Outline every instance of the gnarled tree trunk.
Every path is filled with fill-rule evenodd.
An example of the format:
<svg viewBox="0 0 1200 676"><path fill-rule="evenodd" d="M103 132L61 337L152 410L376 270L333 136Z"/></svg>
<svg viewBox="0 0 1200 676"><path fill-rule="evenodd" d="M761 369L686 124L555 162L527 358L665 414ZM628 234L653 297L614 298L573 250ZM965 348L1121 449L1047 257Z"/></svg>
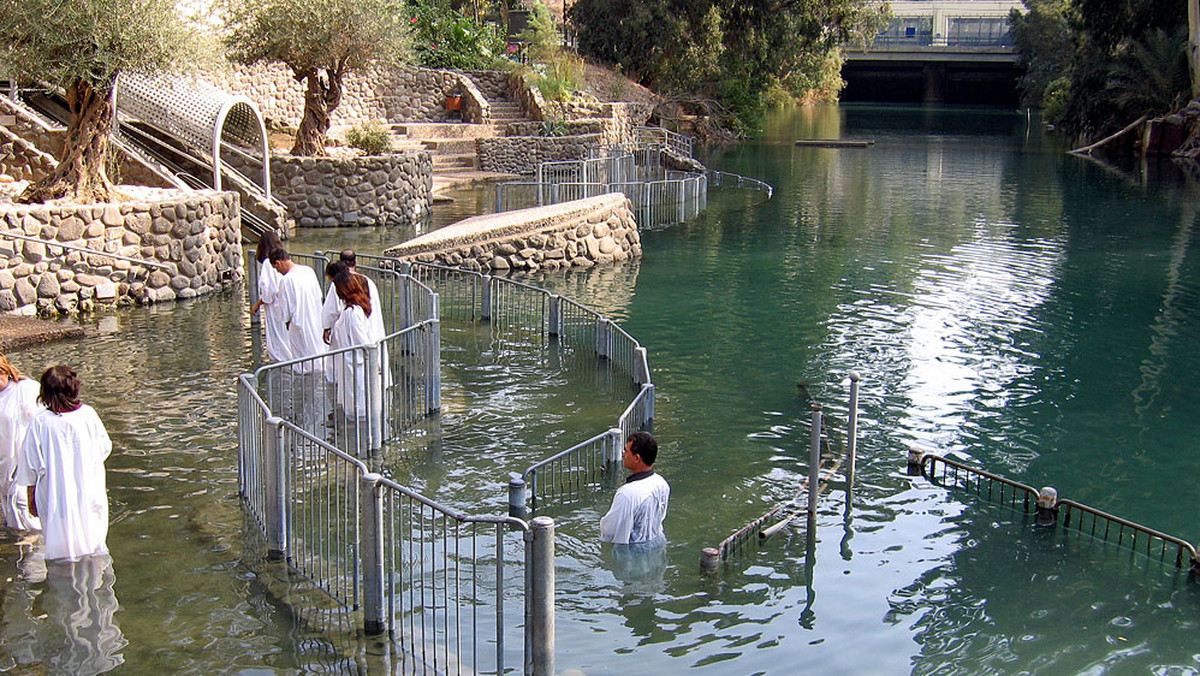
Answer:
<svg viewBox="0 0 1200 676"><path fill-rule="evenodd" d="M83 80L77 80L65 93L71 115L63 152L58 164L50 175L29 185L17 200L23 203L40 203L61 198L68 198L80 203L103 202L112 200L114 190L105 170L109 136L113 125L113 112L110 102L112 87L102 90Z"/></svg>
<svg viewBox="0 0 1200 676"><path fill-rule="evenodd" d="M305 107L291 154L295 156L326 156L325 144L332 114L340 103L342 96L342 74L336 71L330 71L323 77L319 71L313 70L297 75L297 79L306 81Z"/></svg>

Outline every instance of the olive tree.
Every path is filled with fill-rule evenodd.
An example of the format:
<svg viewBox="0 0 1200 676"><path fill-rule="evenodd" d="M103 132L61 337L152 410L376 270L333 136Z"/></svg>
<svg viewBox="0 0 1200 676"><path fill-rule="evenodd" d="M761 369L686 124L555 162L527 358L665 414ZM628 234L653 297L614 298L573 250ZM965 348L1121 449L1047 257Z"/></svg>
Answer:
<svg viewBox="0 0 1200 676"><path fill-rule="evenodd" d="M0 0L0 60L23 79L46 83L64 92L70 114L65 146L56 168L46 177L29 185L17 200L30 204L65 198L80 202L110 201L114 190L105 170L109 136L113 125L112 95L118 74L123 71L158 72L178 64L188 40L176 13L174 0Z"/></svg>
<svg viewBox="0 0 1200 676"><path fill-rule="evenodd" d="M225 41L233 60L247 64L279 61L288 67L297 81L305 84L305 107L292 151L293 155L324 155L326 138L332 114L341 102L345 77L350 73L363 70L374 63L400 60L409 50L408 18L403 0L230 0L226 18L228 30Z"/></svg>

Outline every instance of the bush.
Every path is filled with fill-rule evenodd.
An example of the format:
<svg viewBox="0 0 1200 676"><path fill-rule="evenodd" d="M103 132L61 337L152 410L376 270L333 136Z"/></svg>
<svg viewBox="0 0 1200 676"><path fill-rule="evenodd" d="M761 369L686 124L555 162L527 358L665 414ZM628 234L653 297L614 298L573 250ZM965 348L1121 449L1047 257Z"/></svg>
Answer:
<svg viewBox="0 0 1200 676"><path fill-rule="evenodd" d="M375 121L369 121L351 127L347 132L347 143L352 147L360 150L369 155L380 155L390 152L392 148L391 136L389 130L380 123Z"/></svg>
<svg viewBox="0 0 1200 676"><path fill-rule="evenodd" d="M417 5L414 16L410 17L410 22L415 28L415 43L418 63L424 67L475 70L492 68L497 58L504 54L508 45L498 26L480 23L454 9L444 0L426 0Z"/></svg>

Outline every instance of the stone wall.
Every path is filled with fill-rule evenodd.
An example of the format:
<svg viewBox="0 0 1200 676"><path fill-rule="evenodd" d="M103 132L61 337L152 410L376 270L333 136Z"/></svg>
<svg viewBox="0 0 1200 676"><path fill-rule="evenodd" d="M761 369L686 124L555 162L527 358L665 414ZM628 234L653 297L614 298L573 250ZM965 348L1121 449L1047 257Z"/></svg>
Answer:
<svg viewBox="0 0 1200 676"><path fill-rule="evenodd" d="M0 175L5 175L14 180L23 181L36 181L48 175L57 164L54 158L40 150L4 127L0 126Z"/></svg>
<svg viewBox="0 0 1200 676"><path fill-rule="evenodd" d="M539 162L586 159L589 148L601 144L604 138L599 133L573 136L549 137L538 136L520 137L512 136L476 139L476 149L479 168L484 171L519 174L530 174L535 173Z"/></svg>
<svg viewBox="0 0 1200 676"><path fill-rule="evenodd" d="M427 150L375 156L308 158L276 156L271 165L273 195L285 205L289 215L300 227L333 227L347 225L365 226L418 223L427 215L432 204L432 158Z"/></svg>
<svg viewBox="0 0 1200 676"><path fill-rule="evenodd" d="M27 314L58 315L91 310L100 305L155 302L200 296L228 286L242 278L242 247L238 198L235 193L207 191L192 192L139 189L133 201L93 205L19 205L0 202L0 227L2 231L165 264L163 269L95 254L54 248L42 243L0 237L0 311Z"/></svg>
<svg viewBox="0 0 1200 676"><path fill-rule="evenodd" d="M361 74L347 75L342 101L332 116L331 124L339 126L349 126L370 120L440 122L449 119L450 114L445 108L445 98L450 92L463 92L462 76L454 72L405 66L377 66ZM290 127L298 127L304 107L304 84L295 80L287 67L277 63L251 66L235 64L224 70L211 70L201 74L201 78L230 93L245 96L257 104L262 115L273 123Z"/></svg>
<svg viewBox="0 0 1200 676"><path fill-rule="evenodd" d="M642 256L640 237L629 200L619 192L606 195L553 205L473 217L431 232L388 250L387 255L467 269L496 271L519 270L533 271L612 264Z"/></svg>

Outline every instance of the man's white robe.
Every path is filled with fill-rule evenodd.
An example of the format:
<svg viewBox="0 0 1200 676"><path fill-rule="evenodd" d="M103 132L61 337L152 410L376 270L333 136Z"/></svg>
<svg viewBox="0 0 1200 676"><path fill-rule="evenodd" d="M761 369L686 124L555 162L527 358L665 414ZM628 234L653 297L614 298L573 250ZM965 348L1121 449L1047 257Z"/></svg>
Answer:
<svg viewBox="0 0 1200 676"><path fill-rule="evenodd" d="M266 332L266 352L273 361L286 361L292 358L285 325L282 306L277 300L282 277L267 259L261 263L258 279L259 298L263 303L263 321Z"/></svg>
<svg viewBox="0 0 1200 676"><path fill-rule="evenodd" d="M288 341L292 359L316 356L325 353L326 347L323 341L320 316L321 308L321 291L315 272L308 266L294 264L290 270L282 276L278 296L287 330ZM294 367L297 371L306 373L324 370L323 360L316 360Z"/></svg>
<svg viewBox="0 0 1200 676"><path fill-rule="evenodd" d="M668 483L659 474L650 472L632 475L616 492L609 511L603 516L600 523L601 541L617 544L634 544L652 542L665 538L662 525L667 513L670 491Z"/></svg>
<svg viewBox="0 0 1200 676"><path fill-rule="evenodd" d="M106 544L109 510L104 463L111 453L112 443L102 422L94 409L86 404L64 414L42 409L33 417L23 444L18 465L17 484L36 487L36 504L44 535L46 560L66 559L73 560L86 556L109 553Z"/></svg>
<svg viewBox="0 0 1200 676"><path fill-rule="evenodd" d="M0 392L0 512L4 524L11 528L26 530L40 529L40 521L28 512L26 488L17 484L15 480L18 454L33 416L42 408L37 399L41 385L35 380L25 378L18 381L10 381L5 389Z"/></svg>

